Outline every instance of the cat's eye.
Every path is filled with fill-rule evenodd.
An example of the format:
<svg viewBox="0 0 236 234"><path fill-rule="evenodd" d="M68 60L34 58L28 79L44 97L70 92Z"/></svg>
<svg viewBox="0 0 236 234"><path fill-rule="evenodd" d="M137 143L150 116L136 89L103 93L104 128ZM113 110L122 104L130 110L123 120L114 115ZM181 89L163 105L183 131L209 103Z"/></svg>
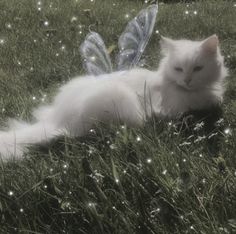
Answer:
<svg viewBox="0 0 236 234"><path fill-rule="evenodd" d="M196 72L201 71L203 68L203 66L197 66L195 67L194 67L193 71Z"/></svg>
<svg viewBox="0 0 236 234"><path fill-rule="evenodd" d="M175 70L179 72L183 72L183 69L180 67L175 67Z"/></svg>

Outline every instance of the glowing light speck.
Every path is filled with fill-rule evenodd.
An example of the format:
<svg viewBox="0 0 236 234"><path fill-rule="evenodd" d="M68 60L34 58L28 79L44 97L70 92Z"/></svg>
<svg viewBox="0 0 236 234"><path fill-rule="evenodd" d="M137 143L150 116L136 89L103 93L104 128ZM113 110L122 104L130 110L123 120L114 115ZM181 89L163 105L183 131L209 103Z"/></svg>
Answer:
<svg viewBox="0 0 236 234"><path fill-rule="evenodd" d="M194 11L194 15L197 15L199 13L196 11Z"/></svg>
<svg viewBox="0 0 236 234"><path fill-rule="evenodd" d="M10 29L12 28L12 25L9 23L7 23L6 26L9 30Z"/></svg>
<svg viewBox="0 0 236 234"><path fill-rule="evenodd" d="M94 207L96 204L97 203L89 202L88 205L90 207Z"/></svg>
<svg viewBox="0 0 236 234"><path fill-rule="evenodd" d="M232 132L230 128L226 128L224 131L225 134L227 135L231 135Z"/></svg>
<svg viewBox="0 0 236 234"><path fill-rule="evenodd" d="M8 194L9 196L13 196L14 195L13 191L9 191Z"/></svg>
<svg viewBox="0 0 236 234"><path fill-rule="evenodd" d="M2 46L5 42L5 40L4 39L0 39L0 43Z"/></svg>
<svg viewBox="0 0 236 234"><path fill-rule="evenodd" d="M186 10L185 13L187 16L189 13L189 11Z"/></svg>
<svg viewBox="0 0 236 234"><path fill-rule="evenodd" d="M149 157L147 160L147 164L148 162L150 164L152 161L151 157L150 159Z"/></svg>
<svg viewBox="0 0 236 234"><path fill-rule="evenodd" d="M137 142L140 142L141 141L141 137L138 136L136 139Z"/></svg>
<svg viewBox="0 0 236 234"><path fill-rule="evenodd" d="M48 26L49 24L48 20L47 22L46 20L44 23L45 26Z"/></svg>
<svg viewBox="0 0 236 234"><path fill-rule="evenodd" d="M71 19L71 22L73 22L77 21L77 17L75 16L74 15Z"/></svg>
<svg viewBox="0 0 236 234"><path fill-rule="evenodd" d="M166 169L161 173L164 175L168 174L167 173L167 170Z"/></svg>

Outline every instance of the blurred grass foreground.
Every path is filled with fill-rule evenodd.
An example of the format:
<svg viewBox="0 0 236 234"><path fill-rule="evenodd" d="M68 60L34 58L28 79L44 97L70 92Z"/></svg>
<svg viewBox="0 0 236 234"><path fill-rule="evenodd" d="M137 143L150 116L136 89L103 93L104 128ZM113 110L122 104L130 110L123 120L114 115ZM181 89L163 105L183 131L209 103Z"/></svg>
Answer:
<svg viewBox="0 0 236 234"><path fill-rule="evenodd" d="M211 1L172 1L160 2L156 25L152 38L144 55L145 65L148 69L156 69L160 56L159 43L159 34L174 38L202 39L215 33L219 36L226 63L230 70L230 75L227 80L225 98L222 107L223 117L217 120L215 128L211 134L205 135L202 122L194 123L189 131L182 131L177 127L178 123L152 120L143 129L129 129L124 126L106 127L96 127L85 139L71 139L62 137L44 146L31 147L21 162L0 163L0 233L99 233L200 233L204 234L219 233L236 233L236 65L236 5L234 1L213 0ZM107 46L114 49L110 55L115 58L117 41L127 22L135 16L141 9L146 7L152 1L130 0L0 0L0 119L2 128L9 117L32 121L31 110L43 103L48 103L57 91L59 87L74 76L86 73L82 68L79 47L90 29L101 34ZM220 140L209 146L209 139L220 135ZM217 149L213 156L209 147Z"/></svg>

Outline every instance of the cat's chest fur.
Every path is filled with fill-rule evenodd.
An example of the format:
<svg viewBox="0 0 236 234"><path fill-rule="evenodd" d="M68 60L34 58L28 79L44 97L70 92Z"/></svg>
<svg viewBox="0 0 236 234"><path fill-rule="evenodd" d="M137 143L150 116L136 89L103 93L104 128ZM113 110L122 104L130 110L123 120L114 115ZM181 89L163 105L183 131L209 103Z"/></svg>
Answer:
<svg viewBox="0 0 236 234"><path fill-rule="evenodd" d="M216 94L213 89L191 90L185 90L182 88L172 84L163 84L162 88L161 89L161 114L165 115L166 116L176 116L183 113L193 110L198 110L208 108L220 102L221 97Z"/></svg>

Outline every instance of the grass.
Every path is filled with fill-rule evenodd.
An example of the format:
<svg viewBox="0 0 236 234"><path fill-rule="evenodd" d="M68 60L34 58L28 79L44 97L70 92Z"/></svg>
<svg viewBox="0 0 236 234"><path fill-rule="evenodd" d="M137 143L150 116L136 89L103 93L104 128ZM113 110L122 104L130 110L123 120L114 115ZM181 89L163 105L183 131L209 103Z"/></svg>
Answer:
<svg viewBox="0 0 236 234"><path fill-rule="evenodd" d="M198 1L188 4L176 1L160 5L156 27L163 35L175 38L201 39L215 33L219 36L223 53L230 71L223 107L223 121L212 131L218 134L217 140L208 139L208 134L204 140L205 129L194 130L197 123L193 122L189 130L180 130L180 121L168 122L152 119L143 129L130 129L120 126L98 126L85 139L71 139L63 137L43 146L32 146L21 162L12 161L0 164L0 233L180 233L236 233L236 227L236 100L236 25L236 8L233 1ZM17 118L32 121L31 111L40 104L50 102L57 89L72 77L84 73L79 52L79 47L90 28L100 33L108 46L116 45L118 38L128 21L147 5L137 0L96 0L92 2L83 0L61 0L41 1L41 5L32 0L0 0L0 7L0 78L0 122L3 127L8 118ZM160 58L159 35L154 33L144 56L147 68L155 69ZM223 130L230 128L230 135ZM118 49L112 52L113 59ZM49 21L48 27L43 23ZM128 12L129 18L124 17ZM184 14L187 9L189 14ZM197 15L193 14L196 9Z"/></svg>

